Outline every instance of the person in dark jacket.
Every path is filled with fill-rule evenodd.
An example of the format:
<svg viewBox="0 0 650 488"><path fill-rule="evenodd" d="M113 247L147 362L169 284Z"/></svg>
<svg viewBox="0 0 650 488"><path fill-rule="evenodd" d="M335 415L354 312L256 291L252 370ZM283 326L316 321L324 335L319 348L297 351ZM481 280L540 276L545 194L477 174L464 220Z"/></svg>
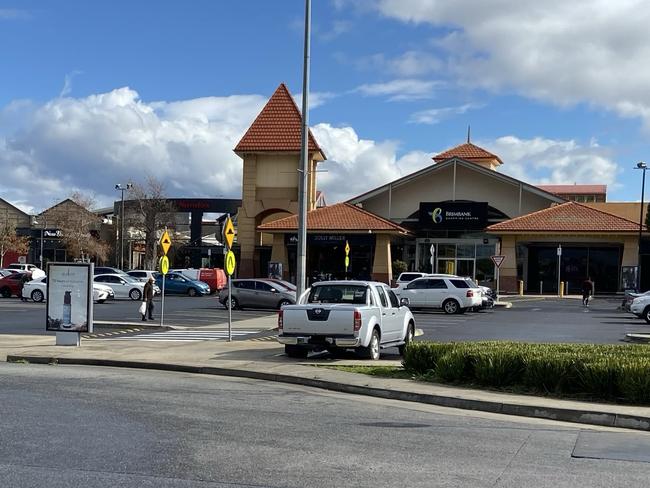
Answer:
<svg viewBox="0 0 650 488"><path fill-rule="evenodd" d="M590 296L592 295L593 289L593 283L590 278L589 276L583 283L582 290L582 302L584 307L588 307Z"/></svg>
<svg viewBox="0 0 650 488"><path fill-rule="evenodd" d="M142 321L146 321L148 316L149 320L153 320L153 310L154 306L153 301L154 294L153 283L154 281L152 277L150 277L144 287L143 294L143 300L146 304L145 312L142 316Z"/></svg>

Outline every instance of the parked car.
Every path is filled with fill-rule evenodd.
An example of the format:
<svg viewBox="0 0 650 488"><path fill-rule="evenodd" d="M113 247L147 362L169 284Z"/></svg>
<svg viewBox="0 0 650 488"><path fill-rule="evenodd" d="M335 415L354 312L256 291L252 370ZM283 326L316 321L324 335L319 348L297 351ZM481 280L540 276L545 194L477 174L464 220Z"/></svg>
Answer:
<svg viewBox="0 0 650 488"><path fill-rule="evenodd" d="M148 278L153 278L154 282L155 282L159 273L158 271L148 270L132 270L127 272L128 275L138 281L145 283L150 279ZM154 286L154 295L161 295L161 291L158 286Z"/></svg>
<svg viewBox="0 0 650 488"><path fill-rule="evenodd" d="M212 292L217 292L227 286L227 278L223 269L217 268L201 268L197 269L191 268L185 269L174 269L172 272L178 273L192 280L207 283Z"/></svg>
<svg viewBox="0 0 650 488"><path fill-rule="evenodd" d="M206 283L190 279L179 273L171 272L166 275L165 280L165 294L186 294L190 296L198 296L210 294L210 287ZM162 288L162 283L163 275L159 273L156 277L156 285L160 288Z"/></svg>
<svg viewBox="0 0 650 488"><path fill-rule="evenodd" d="M482 290L469 278L449 277L427 277L417 278L404 287L393 289L400 298L408 298L411 308L440 308L447 314L463 313L468 309L482 306Z"/></svg>
<svg viewBox="0 0 650 488"><path fill-rule="evenodd" d="M392 290L384 283L364 281L331 281L315 283L302 297L300 304L283 306L278 315L278 341L285 346L285 353L291 357L306 357L309 351L326 349L333 352L337 350L355 349L364 357L375 360L380 358L380 349L397 346L402 355L406 346L413 340L415 332L415 320L409 308L407 298L400 301Z"/></svg>
<svg viewBox="0 0 650 488"><path fill-rule="evenodd" d="M23 290L24 296L30 298L35 302L42 302L47 299L47 277L43 277L25 283ZM103 303L109 299L114 298L114 293L111 287L97 283L93 283L93 300L98 303Z"/></svg>
<svg viewBox="0 0 650 488"><path fill-rule="evenodd" d="M0 278L2 278L11 274L14 274L19 272L18 270L10 269L2 268L4 269L0 269Z"/></svg>
<svg viewBox="0 0 650 488"><path fill-rule="evenodd" d="M110 274L127 275L127 273L117 268L109 267L94 267L94 275L106 274Z"/></svg>
<svg viewBox="0 0 650 488"><path fill-rule="evenodd" d="M415 279L420 278L426 276L426 273L418 272L401 272L396 281L396 287L402 287Z"/></svg>
<svg viewBox="0 0 650 488"><path fill-rule="evenodd" d="M141 300L143 294L144 284L125 274L124 275L116 274L103 274L94 276L94 282L106 285L112 288L114 292L115 298L129 298L132 300Z"/></svg>
<svg viewBox="0 0 650 488"><path fill-rule="evenodd" d="M17 272L4 277L0 279L0 295L5 298L9 298L12 296L22 297L23 276L27 275L29 280L31 278L30 273L26 272Z"/></svg>
<svg viewBox="0 0 650 488"><path fill-rule="evenodd" d="M638 317L644 319L648 323L650 323L650 294L642 294L632 300L630 307L630 311Z"/></svg>
<svg viewBox="0 0 650 488"><path fill-rule="evenodd" d="M287 289L295 292L297 289L296 285L288 281L272 278L268 278L267 281L270 281L280 285L286 288Z"/></svg>
<svg viewBox="0 0 650 488"><path fill-rule="evenodd" d="M296 303L296 292L284 287L284 286L267 279L236 279L232 281L232 288L231 307L234 309L247 307L250 308L266 308L277 309L287 305ZM219 293L219 300L225 308L227 307L228 299L228 289L226 288Z"/></svg>
<svg viewBox="0 0 650 488"><path fill-rule="evenodd" d="M8 269L13 270L25 272L29 272L34 279L45 276L45 272L33 264L12 263L8 267Z"/></svg>

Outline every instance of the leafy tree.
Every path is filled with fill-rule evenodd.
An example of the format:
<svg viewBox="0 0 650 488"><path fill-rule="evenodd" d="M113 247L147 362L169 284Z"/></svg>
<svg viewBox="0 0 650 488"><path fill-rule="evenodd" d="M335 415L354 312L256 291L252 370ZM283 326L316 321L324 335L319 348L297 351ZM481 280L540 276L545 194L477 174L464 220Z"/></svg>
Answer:
<svg viewBox="0 0 650 488"><path fill-rule="evenodd" d="M29 250L29 245L30 241L29 237L23 236L18 236L14 227L7 220L0 225L0 268L4 267L3 266L4 257L10 250L18 254L27 254Z"/></svg>

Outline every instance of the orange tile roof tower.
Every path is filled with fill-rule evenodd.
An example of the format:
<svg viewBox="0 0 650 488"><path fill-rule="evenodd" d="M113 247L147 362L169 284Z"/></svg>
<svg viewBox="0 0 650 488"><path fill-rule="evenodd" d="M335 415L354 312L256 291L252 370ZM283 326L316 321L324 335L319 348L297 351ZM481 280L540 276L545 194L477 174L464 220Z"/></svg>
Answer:
<svg viewBox="0 0 650 488"><path fill-rule="evenodd" d="M264 274L260 268L260 255L255 246L268 246L272 237L267 234L261 234L256 230L259 225L296 213L298 209L298 197L302 116L286 85L281 83L233 150L243 161L242 204L238 211L237 220L237 236L240 249L239 270L238 277L253 277ZM317 163L326 159L325 155L310 130L309 132L308 183L308 210L315 208L316 199L316 169Z"/></svg>

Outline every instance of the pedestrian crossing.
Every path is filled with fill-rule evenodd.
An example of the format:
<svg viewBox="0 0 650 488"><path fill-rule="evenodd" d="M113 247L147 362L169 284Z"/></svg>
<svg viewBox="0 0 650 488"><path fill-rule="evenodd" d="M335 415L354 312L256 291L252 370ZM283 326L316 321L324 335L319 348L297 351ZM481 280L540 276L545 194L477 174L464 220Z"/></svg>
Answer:
<svg viewBox="0 0 650 488"><path fill-rule="evenodd" d="M209 341L228 340L228 330L211 330L207 331L201 330L170 330L168 331L162 331L143 333L125 336L115 336L105 339L110 340L156 342L186 342ZM233 330L232 335L233 339L242 339L246 336L260 334L260 330Z"/></svg>

